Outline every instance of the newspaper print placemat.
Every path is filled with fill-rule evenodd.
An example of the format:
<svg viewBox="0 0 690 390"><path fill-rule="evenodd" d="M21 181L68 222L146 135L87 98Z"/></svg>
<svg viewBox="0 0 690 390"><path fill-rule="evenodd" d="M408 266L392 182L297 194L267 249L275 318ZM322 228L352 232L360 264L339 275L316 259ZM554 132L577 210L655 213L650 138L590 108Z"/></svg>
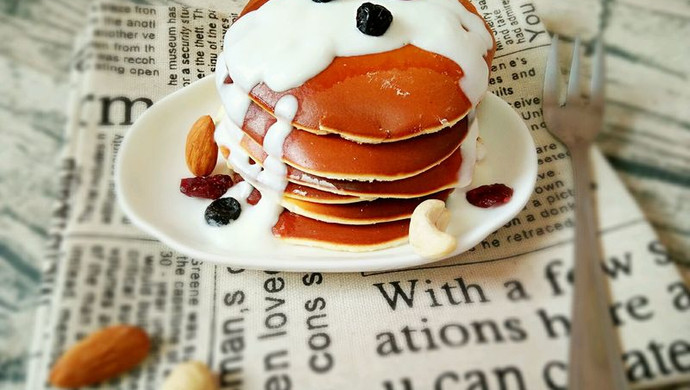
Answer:
<svg viewBox="0 0 690 390"><path fill-rule="evenodd" d="M92 7L85 34L78 41L74 64L66 151L61 164L61 198L55 210L51 248L44 275L44 303L39 313L27 389L47 388L46 379L51 365L66 348L85 335L108 324L129 323L143 326L155 340L152 354L140 368L103 386L110 388L154 389L175 363L194 358L206 362L217 372L223 389L371 389L536 388L559 389L566 385L566 364L572 279L573 192L567 151L546 132L541 113L541 86L549 38L531 1L492 1L475 2L499 42L490 82L491 90L518 110L534 136L540 167L535 193L523 212L471 251L454 259L412 270L351 274L287 273L245 270L206 264L170 250L131 226L116 204L112 178L113 161L123 137L135 118L155 101L213 72L223 34L241 8L240 3L227 3L219 11L181 7L149 7L125 3L97 3ZM604 268L613 289L612 318L620 334L629 379L640 387L690 381L690 293L653 231L598 151L595 158Z"/></svg>

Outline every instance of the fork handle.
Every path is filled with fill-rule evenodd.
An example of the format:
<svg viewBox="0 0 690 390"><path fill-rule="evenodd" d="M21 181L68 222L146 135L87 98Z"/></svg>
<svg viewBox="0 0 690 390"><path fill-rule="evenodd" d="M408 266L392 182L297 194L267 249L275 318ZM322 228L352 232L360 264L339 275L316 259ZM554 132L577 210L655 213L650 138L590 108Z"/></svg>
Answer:
<svg viewBox="0 0 690 390"><path fill-rule="evenodd" d="M576 203L575 218L576 218L574 276L574 293L572 311L572 323L570 339L568 389L573 390L609 389L616 390L629 389L624 373L617 333L614 329L609 311L609 294L607 281L601 268L600 255L597 238L597 226L594 216L591 194L591 172L589 146L580 144L570 147L574 173Z"/></svg>

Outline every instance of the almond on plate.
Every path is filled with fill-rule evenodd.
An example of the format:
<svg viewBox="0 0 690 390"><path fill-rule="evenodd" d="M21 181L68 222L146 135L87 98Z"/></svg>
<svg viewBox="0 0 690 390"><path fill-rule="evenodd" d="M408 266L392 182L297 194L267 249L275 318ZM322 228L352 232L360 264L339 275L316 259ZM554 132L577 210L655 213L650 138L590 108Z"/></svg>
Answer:
<svg viewBox="0 0 690 390"><path fill-rule="evenodd" d="M54 365L50 374L49 381L53 386L65 388L73 388L95 384L112 378L133 368L145 359L150 349L150 339L146 332L138 327L127 325L117 325L104 328L91 334L74 345L63 354Z"/></svg>
<svg viewBox="0 0 690 390"><path fill-rule="evenodd" d="M207 115L199 118L192 126L189 132L186 140L185 155L186 163L191 173L197 176L205 176L210 174L215 167L218 153L218 147L214 139L215 125L212 118Z"/></svg>

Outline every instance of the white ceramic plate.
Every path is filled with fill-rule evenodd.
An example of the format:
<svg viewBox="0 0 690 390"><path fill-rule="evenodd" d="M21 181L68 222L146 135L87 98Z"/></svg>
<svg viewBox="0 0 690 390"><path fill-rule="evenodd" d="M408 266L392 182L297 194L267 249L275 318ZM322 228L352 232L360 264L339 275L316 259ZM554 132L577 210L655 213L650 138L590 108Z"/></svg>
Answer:
<svg viewBox="0 0 690 390"><path fill-rule="evenodd" d="M136 122L127 134L119 152L115 173L116 190L122 208L134 224L172 248L197 259L235 267L272 270L337 272L368 271L409 267L440 260L423 258L415 254L409 245L383 250L364 253L351 253L284 244L256 253L233 250L232 237L225 237L221 228L214 228L206 225L203 217L204 209L211 201L186 197L179 192L180 179L190 176L184 161L184 145L189 127L201 115L215 113L220 105L212 77L207 77L165 98L147 110ZM486 209L474 207L465 201L464 190L456 190L448 204L454 216L447 231L458 238L457 250L446 258L465 252L514 217L525 205L533 190L537 172L536 153L530 133L518 114L507 104L493 94L488 94L477 110L481 136L487 149L486 157L477 164L473 181L469 189L485 184L502 183L514 188L513 199L503 206ZM263 248L262 243L256 243L256 248Z"/></svg>

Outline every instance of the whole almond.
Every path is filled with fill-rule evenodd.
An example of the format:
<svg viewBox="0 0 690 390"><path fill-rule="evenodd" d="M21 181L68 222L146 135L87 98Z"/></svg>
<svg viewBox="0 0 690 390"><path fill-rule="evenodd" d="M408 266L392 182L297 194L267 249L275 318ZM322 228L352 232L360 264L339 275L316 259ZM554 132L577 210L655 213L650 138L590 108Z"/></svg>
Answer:
<svg viewBox="0 0 690 390"><path fill-rule="evenodd" d="M210 174L215 167L217 161L218 149L214 139L215 126L211 117L207 115L199 118L192 126L188 134L186 141L185 155L186 163L191 173L197 176L205 176Z"/></svg>
<svg viewBox="0 0 690 390"><path fill-rule="evenodd" d="M196 361L190 361L178 364L166 378L160 390L216 390L218 387L215 378L209 369L204 363Z"/></svg>
<svg viewBox="0 0 690 390"><path fill-rule="evenodd" d="M81 341L74 345L62 355L54 365L50 374L49 381L53 386L65 388L73 388L91 385L110 379L133 368L145 359L150 349L150 340L145 331L138 327L126 325L118 325L108 327L91 334Z"/></svg>

